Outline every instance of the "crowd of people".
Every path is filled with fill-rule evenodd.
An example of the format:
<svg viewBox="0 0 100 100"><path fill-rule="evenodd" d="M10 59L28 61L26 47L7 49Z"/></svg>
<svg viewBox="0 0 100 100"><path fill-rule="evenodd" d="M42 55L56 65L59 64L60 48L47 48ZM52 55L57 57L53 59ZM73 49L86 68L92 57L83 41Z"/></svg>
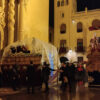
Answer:
<svg viewBox="0 0 100 100"><path fill-rule="evenodd" d="M49 87L48 84L49 78L51 71L57 71L59 74L59 81L61 81L60 89L63 91L64 91L68 88L70 92L74 92L76 91L76 87L77 83L81 81L82 82L84 83L88 81L87 76L87 75L86 71L82 65L83 64L78 64L76 68L73 63L63 62L61 63L61 67L58 69L52 69L50 68L50 64L48 64L45 62L44 62L41 69L41 73L38 74L38 75L40 74L40 77L39 78L41 87L42 89L42 85L44 82L45 86L45 92L48 92L49 91ZM34 62L30 61L30 63L26 68L25 66L24 70L21 70L21 66L20 68L19 66L15 64L16 65L10 65L8 68L5 64L5 66L1 66L0 69L0 87L6 86L10 86L14 90L20 89L23 85L27 87L27 92L30 93L34 93L35 81L37 77L36 78L35 71L38 69L35 69L34 64Z"/></svg>
<svg viewBox="0 0 100 100"><path fill-rule="evenodd" d="M59 72L60 72L60 76L59 79L61 82L61 86L60 87L64 92L68 86L69 90L69 92L76 92L76 87L78 83L83 83L84 85L87 81L88 83L88 77L87 73L85 69L81 63L77 64L77 65L76 67L74 63L62 62Z"/></svg>

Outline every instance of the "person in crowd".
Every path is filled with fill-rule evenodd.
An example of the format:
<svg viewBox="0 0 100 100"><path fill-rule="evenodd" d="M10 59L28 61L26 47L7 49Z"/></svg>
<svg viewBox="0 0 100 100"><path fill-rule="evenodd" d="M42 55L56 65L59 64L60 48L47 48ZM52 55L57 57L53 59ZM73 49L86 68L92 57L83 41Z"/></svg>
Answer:
<svg viewBox="0 0 100 100"><path fill-rule="evenodd" d="M67 66L66 69L67 67L67 74L69 87L69 92L76 92L76 81L75 76L76 72L76 68L74 64L70 62Z"/></svg>
<svg viewBox="0 0 100 100"><path fill-rule="evenodd" d="M76 71L77 79L76 79L79 85L83 84L85 76L85 70L82 63L80 63L82 62L78 63L77 70Z"/></svg>
<svg viewBox="0 0 100 100"><path fill-rule="evenodd" d="M12 86L13 90L15 90L16 92L18 85L18 75L17 66L18 65L14 64L12 70L11 68L12 74Z"/></svg>
<svg viewBox="0 0 100 100"><path fill-rule="evenodd" d="M88 72L86 68L86 64L84 64L83 68L84 66L84 80L83 78L84 86L87 87L88 87Z"/></svg>
<svg viewBox="0 0 100 100"><path fill-rule="evenodd" d="M30 88L32 88L32 93L34 93L34 84L35 74L35 70L33 62L34 61L30 61L30 65L27 66L26 76L28 84L27 85L27 92L30 93Z"/></svg>
<svg viewBox="0 0 100 100"><path fill-rule="evenodd" d="M60 74L59 81L61 81L61 85L60 87L64 92L66 89L68 81L67 74L66 64L67 63L63 62L61 64L60 71L59 69Z"/></svg>
<svg viewBox="0 0 100 100"><path fill-rule="evenodd" d="M10 64L8 70L8 74L9 84L11 88L13 85L13 76L14 78L13 74L14 76L13 66L11 65Z"/></svg>
<svg viewBox="0 0 100 100"><path fill-rule="evenodd" d="M3 82L3 86L7 86L8 84L8 70L7 65L2 65L2 74Z"/></svg>
<svg viewBox="0 0 100 100"><path fill-rule="evenodd" d="M42 68L42 73L41 77L42 79L42 83L44 83L46 88L45 87L45 92L48 92L49 89L48 84L49 76L51 71L55 71L55 69L51 69L49 66L49 64L48 64L45 62L44 61Z"/></svg>

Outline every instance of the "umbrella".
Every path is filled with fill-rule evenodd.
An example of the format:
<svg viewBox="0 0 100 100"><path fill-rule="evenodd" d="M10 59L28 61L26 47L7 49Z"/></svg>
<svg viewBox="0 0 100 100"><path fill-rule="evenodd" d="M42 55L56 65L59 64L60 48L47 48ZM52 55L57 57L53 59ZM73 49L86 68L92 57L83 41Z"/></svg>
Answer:
<svg viewBox="0 0 100 100"><path fill-rule="evenodd" d="M60 57L60 62L63 63L61 62L65 62L69 61L68 58L64 57Z"/></svg>

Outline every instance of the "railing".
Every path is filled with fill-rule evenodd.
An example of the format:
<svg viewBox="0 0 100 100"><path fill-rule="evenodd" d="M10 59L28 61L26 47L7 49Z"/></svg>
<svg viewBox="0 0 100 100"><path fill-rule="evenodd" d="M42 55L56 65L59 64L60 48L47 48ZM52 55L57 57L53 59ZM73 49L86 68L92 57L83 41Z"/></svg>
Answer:
<svg viewBox="0 0 100 100"><path fill-rule="evenodd" d="M78 52L85 52L86 50L86 48L82 46L78 46L80 47L75 47L75 51Z"/></svg>
<svg viewBox="0 0 100 100"><path fill-rule="evenodd" d="M58 53L61 54L69 52L68 51L68 47L61 47L59 48L58 49Z"/></svg>

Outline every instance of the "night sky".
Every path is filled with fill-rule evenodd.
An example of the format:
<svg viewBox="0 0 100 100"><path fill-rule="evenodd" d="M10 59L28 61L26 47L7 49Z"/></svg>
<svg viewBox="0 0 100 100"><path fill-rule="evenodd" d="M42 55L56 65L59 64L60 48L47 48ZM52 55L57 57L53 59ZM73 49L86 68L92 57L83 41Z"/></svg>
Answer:
<svg viewBox="0 0 100 100"><path fill-rule="evenodd" d="M49 25L50 27L54 27L54 0L49 0Z"/></svg>
<svg viewBox="0 0 100 100"><path fill-rule="evenodd" d="M79 12L80 11L84 11L85 9L86 6L88 9L88 10L99 9L100 9L100 0L77 0L77 11ZM49 25L50 27L54 27L54 0L49 0Z"/></svg>
<svg viewBox="0 0 100 100"><path fill-rule="evenodd" d="M99 9L100 9L100 0L77 0L77 11L84 11L85 9L86 6L88 9L88 10Z"/></svg>

